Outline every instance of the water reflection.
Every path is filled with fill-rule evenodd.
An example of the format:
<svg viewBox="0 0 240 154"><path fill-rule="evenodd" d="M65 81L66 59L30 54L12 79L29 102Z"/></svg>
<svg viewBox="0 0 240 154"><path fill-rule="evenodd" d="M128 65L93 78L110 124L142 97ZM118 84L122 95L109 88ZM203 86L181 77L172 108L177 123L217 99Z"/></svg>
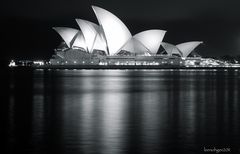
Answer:
<svg viewBox="0 0 240 154"><path fill-rule="evenodd" d="M239 71L219 71L215 70L209 71L179 70L181 71L161 70L147 70L143 71L129 70L36 70L32 72L13 72L9 87L13 90L9 92L8 134L8 143L9 149L16 146L18 151L34 153L45 153L49 152L60 153L100 153L104 154L139 153L157 153L161 152L166 153L178 152L191 153L202 152L203 146L226 146L236 148L240 140L239 125L240 121L239 108ZM20 146L23 142L24 146ZM25 74L23 79L22 74Z"/></svg>

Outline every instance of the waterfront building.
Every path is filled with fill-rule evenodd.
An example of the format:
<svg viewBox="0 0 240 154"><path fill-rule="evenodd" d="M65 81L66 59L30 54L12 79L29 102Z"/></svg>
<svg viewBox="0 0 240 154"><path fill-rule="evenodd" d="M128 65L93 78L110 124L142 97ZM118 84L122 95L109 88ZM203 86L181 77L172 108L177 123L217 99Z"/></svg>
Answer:
<svg viewBox="0 0 240 154"><path fill-rule="evenodd" d="M175 45L170 43L162 42L166 33L166 30L156 29L151 29L132 35L127 27L120 19L110 12L102 8L96 6L92 6L94 12L98 20L98 24L82 19L75 19L80 29L76 29L67 27L54 27L53 29L61 36L63 41L58 48L55 49L55 53L49 61L50 65L159 65L164 66L168 65L175 66L216 66L223 65L222 62L207 58L202 58L198 55L192 53L201 44L204 42L200 41L191 41ZM163 51L159 51L162 46Z"/></svg>

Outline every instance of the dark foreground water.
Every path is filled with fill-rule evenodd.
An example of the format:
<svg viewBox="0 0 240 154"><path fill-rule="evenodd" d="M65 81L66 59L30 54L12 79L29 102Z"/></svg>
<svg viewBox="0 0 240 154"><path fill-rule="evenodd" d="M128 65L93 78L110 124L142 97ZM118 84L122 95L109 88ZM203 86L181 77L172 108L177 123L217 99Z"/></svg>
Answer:
<svg viewBox="0 0 240 154"><path fill-rule="evenodd" d="M240 71L190 70L173 71L169 70L152 70L146 71L126 70L24 70L10 70L4 85L6 93L3 100L4 130L6 153L61 154L93 154L97 153L102 154L147 153L204 153L204 149L230 148L231 152L240 153Z"/></svg>

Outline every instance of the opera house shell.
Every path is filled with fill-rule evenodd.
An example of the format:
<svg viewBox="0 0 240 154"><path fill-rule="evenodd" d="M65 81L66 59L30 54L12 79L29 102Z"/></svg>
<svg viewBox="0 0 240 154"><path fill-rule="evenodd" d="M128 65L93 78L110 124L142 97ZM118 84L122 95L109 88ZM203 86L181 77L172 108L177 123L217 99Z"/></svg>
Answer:
<svg viewBox="0 0 240 154"><path fill-rule="evenodd" d="M104 64L102 65L109 64L117 65L126 64L131 65L151 63L156 64L163 63L162 60L168 58L173 59L174 56L176 60L171 60L175 63L181 63L182 59L188 57L194 49L202 43L201 41L196 41L188 42L176 45L164 42L162 42L166 33L166 30L154 29L148 30L132 35L127 27L120 19L110 12L102 8L96 6L92 6L94 12L98 20L98 24L82 19L76 19L79 29L64 27L55 27L53 28L61 37L63 41L59 47L55 50L55 54L50 61L51 64ZM160 47L165 51L160 53Z"/></svg>

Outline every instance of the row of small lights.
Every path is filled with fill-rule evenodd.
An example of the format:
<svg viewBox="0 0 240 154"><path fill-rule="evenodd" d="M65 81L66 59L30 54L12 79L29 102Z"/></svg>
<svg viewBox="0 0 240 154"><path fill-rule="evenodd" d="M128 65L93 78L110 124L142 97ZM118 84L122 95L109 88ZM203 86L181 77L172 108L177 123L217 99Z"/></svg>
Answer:
<svg viewBox="0 0 240 154"><path fill-rule="evenodd" d="M144 62L140 63L142 62L135 62L137 63L133 62L135 63L129 62L131 63L127 62L121 62L123 63L117 62L113 64L116 65L159 65L159 62L151 62L149 63L145 61ZM99 65L108 65L108 63L106 62L100 62ZM165 61L161 62L162 64L166 64L169 62L163 62ZM173 64L175 62L172 61L169 63ZM180 61L180 64L182 64L182 61Z"/></svg>
<svg viewBox="0 0 240 154"><path fill-rule="evenodd" d="M135 63L127 62L124 63L116 62L115 65L159 65L159 62L154 62L156 61L152 62L149 63L145 61L144 62L140 63L142 62L133 62ZM219 61L210 59L208 59L206 60L201 62L200 65L203 66L213 67L214 66L220 66ZM195 64L196 60L186 60L185 62L185 66L187 67L192 66L196 66ZM46 64L42 61L33 61L33 64L37 65L41 65L39 66ZM231 65L227 63L224 63L224 67L240 67L237 65ZM10 65L9 63L9 67L13 67L17 66L14 60L11 60ZM100 62L99 65L109 65L109 63L107 62ZM164 61L160 62L163 64L167 64L169 62ZM77 61L74 61L74 64L77 64ZM85 64L85 61L82 61L82 64ZM67 62L69 61L65 61L65 64L69 63ZM171 61L170 63L172 64L175 62ZM180 61L180 65L181 64L184 62ZM56 62L59 64L59 61ZM93 64L93 61L90 62ZM51 64L51 62L48 63Z"/></svg>

